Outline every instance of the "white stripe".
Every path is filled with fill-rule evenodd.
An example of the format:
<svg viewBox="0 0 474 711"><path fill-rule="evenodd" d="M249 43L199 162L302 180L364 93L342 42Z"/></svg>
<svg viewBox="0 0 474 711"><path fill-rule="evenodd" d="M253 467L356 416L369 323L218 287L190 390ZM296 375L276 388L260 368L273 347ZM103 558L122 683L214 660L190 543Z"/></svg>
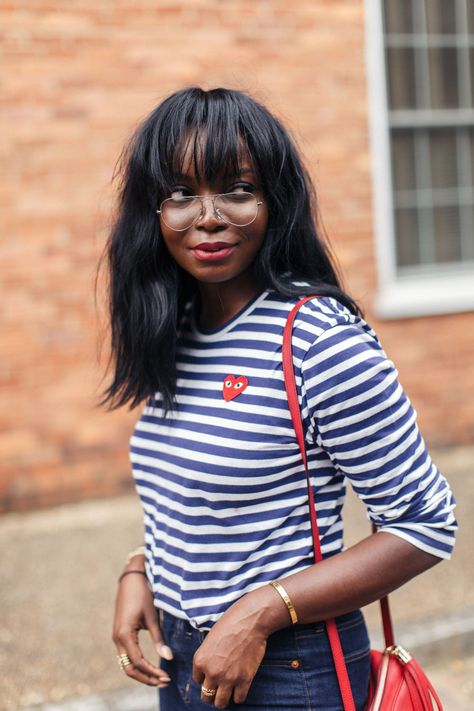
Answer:
<svg viewBox="0 0 474 711"><path fill-rule="evenodd" d="M217 433L219 430L214 429L207 432L190 430L185 428L180 428L178 424L176 427L163 429L163 436L169 437L172 436L174 440L183 439L189 441L189 443L203 443L229 449L242 450L242 442L236 439L234 440ZM268 441L253 442L253 446L259 451L263 450L282 449L283 447L282 442ZM151 434L155 434L157 429L155 423L144 422L140 422L135 430L138 432L146 432ZM248 429L254 434L254 427ZM144 443L150 441L149 439L143 439ZM291 429L287 432L291 435Z"/></svg>
<svg viewBox="0 0 474 711"><path fill-rule="evenodd" d="M348 455L353 459L362 458L379 449L385 448L401 440L401 439L408 431L412 429L416 418L414 413L395 431L372 442L361 447L356 446L359 441L367 438L358 434L352 438L353 448ZM378 429L385 429L390 423L395 424L391 413L388 413L386 418L383 422L384 427ZM339 455L339 461L344 461L346 452ZM415 429L413 439L418 435ZM403 446L407 440L406 440L399 446ZM325 441L326 446L330 445Z"/></svg>
<svg viewBox="0 0 474 711"><path fill-rule="evenodd" d="M370 470L374 471L383 465L392 461L400 455L401 453L410 449L410 445L414 443L418 437L418 431L415 429L408 438L407 438L396 447L392 448L389 453L383 456L358 465L344 465L344 461L348 459L346 452L338 455L338 460L343 470L348 476L360 474ZM385 481L388 477L379 475L375 484ZM420 442L419 451L424 447Z"/></svg>
<svg viewBox="0 0 474 711"><path fill-rule="evenodd" d="M169 472L181 477L184 482L188 481L191 488L196 482L194 472L189 472L180 465L175 465L169 462L161 462L154 456L131 453L130 457L132 464L139 464L155 468L158 476L162 473ZM239 476L227 476L222 480L227 487L232 484L237 486L245 484L245 486L260 485L284 480L296 472L301 470L301 465L299 451L293 460L297 463L290 468L286 468L273 474L259 474L258 479L247 477L243 479ZM209 484L214 484L219 481L219 477L214 474L209 474L203 471L199 471L199 481Z"/></svg>
<svg viewBox="0 0 474 711"><path fill-rule="evenodd" d="M365 420L393 405L398 402L402 395L402 390L399 383L390 397L382 403L380 402L368 408L364 407L364 403L378 395L391 386L396 377L394 373L391 377L387 377L384 381L377 384L377 386L366 390L362 395L346 399L341 405L328 408L318 408L318 415L320 419L334 413L343 412L357 405L361 408L361 411L345 417L339 417L327 425L321 424L317 424L321 433L345 427L350 427L355 424ZM408 407L411 406L409 399L405 398Z"/></svg>
<svg viewBox="0 0 474 711"><path fill-rule="evenodd" d="M372 415L386 410L389 416L383 419L380 419L367 427L358 429L353 433L342 435L339 434L333 438L329 437L324 437L324 443L326 447L331 447L336 444L340 446L362 438L367 438L372 437L387 427L387 423L396 421L392 414L396 415L396 420L402 419L405 414L410 410L410 403L406 400L401 402L401 406L394 410L393 406L398 399L394 397L387 400L388 407L367 408L366 412L368 420ZM332 427L339 429L343 427L339 420L332 422ZM356 421L362 421L366 418L361 417ZM326 431L331 431L330 427L326 427ZM357 419L352 420L353 425ZM413 422L413 418L410 418L410 422ZM322 427L318 428L323 431Z"/></svg>
<svg viewBox="0 0 474 711"><path fill-rule="evenodd" d="M215 501L216 495L205 490L201 489L197 486L190 490L189 486L167 479L165 487L168 492L175 494L181 497L201 498L210 501ZM145 485L146 481L153 486L156 479L156 475L145 472L137 468L135 472L135 479L144 483L137 483L137 492L146 496L151 496L150 488ZM293 483L273 486L265 491L261 491L257 495L262 496L268 496L270 490L273 498L279 498L281 494L295 492L295 484ZM226 499L229 503L229 506L233 502L255 501L256 494L255 490L247 493L236 492L238 493L226 492ZM306 481L302 471L301 482L298 486L307 496ZM258 480L252 483L257 487L260 483ZM327 487L327 490L336 490L336 487ZM285 479L287 476L287 472L285 472Z"/></svg>
<svg viewBox="0 0 474 711"><path fill-rule="evenodd" d="M131 445L147 451L147 453L162 453L189 461L190 465L198 462L214 466L231 467L236 470L241 469L247 470L252 469L264 469L278 466L282 467L292 465L295 460L295 456L290 452L284 457L279 454L277 458L259 459L241 459L237 458L230 460L228 456L217 454L211 454L194 450L187 452L180 446L165 442L159 442L149 439L143 439L134 434L131 439ZM234 444L233 449L238 453L238 446ZM296 450L296 445L292 444L289 448Z"/></svg>

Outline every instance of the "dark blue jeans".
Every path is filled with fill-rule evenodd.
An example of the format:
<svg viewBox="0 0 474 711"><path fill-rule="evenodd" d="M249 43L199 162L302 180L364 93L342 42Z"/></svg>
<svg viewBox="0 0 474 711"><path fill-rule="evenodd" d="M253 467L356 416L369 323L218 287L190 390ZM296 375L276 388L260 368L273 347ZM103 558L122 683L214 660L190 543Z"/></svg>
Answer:
<svg viewBox="0 0 474 711"><path fill-rule="evenodd" d="M322 623L291 626L269 636L266 653L250 687L246 702L242 704L231 703L227 708L235 711L242 709L249 711L295 710L316 711L343 711L338 684L326 631ZM192 678L192 657L207 633L197 631L186 622L164 612L162 624L164 636L174 653L174 661L162 660L162 666L169 674L172 680L168 688L160 690L160 711L209 711L212 707L200 701L200 687ZM336 618L352 688L357 711L363 711L368 685L370 661L369 640L362 612L358 610Z"/></svg>

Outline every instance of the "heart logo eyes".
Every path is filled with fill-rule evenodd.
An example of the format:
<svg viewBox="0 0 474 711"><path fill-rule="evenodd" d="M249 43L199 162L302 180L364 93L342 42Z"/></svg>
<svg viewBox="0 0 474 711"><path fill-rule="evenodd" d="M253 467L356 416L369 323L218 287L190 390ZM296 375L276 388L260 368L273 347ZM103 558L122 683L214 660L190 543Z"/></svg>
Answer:
<svg viewBox="0 0 474 711"><path fill-rule="evenodd" d="M223 385L223 396L226 401L230 401L234 399L239 394L244 391L248 384L248 379L244 376L240 376L237 378L232 375L228 375L225 379Z"/></svg>

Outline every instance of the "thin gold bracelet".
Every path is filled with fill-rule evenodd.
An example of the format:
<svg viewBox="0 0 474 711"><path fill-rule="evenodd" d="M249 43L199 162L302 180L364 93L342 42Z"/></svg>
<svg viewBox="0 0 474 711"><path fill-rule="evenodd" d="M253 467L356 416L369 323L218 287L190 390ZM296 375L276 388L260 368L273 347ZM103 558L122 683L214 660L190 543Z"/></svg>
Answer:
<svg viewBox="0 0 474 711"><path fill-rule="evenodd" d="M292 624L297 624L298 620L297 614L292 602L288 594L283 586L277 581L273 581L269 583L279 594L288 610L291 620Z"/></svg>

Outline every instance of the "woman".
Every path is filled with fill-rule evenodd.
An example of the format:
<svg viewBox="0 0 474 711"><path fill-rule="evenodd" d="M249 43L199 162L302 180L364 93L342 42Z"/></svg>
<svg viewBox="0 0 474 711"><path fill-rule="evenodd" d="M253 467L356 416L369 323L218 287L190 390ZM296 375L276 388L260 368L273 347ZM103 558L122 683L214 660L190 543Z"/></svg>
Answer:
<svg viewBox="0 0 474 711"><path fill-rule="evenodd" d="M129 677L160 688L160 711L217 708L341 710L341 700L323 621L336 617L357 710L364 708L369 672L369 642L360 609L450 555L455 528L453 497L446 482L431 461L415 422L415 413L397 381L396 372L353 300L341 288L329 252L315 225L315 200L310 180L286 130L263 106L237 90L188 88L169 97L141 123L124 154L120 210L108 247L114 376L104 398L111 406L146 404L131 439L131 458L136 487L144 509L145 548L132 553L119 581L113 634L121 666ZM293 331L294 364L324 560L314 565L305 475L288 408L282 371L282 332L289 312L302 295L318 295L300 308ZM380 532L343 551L341 515L347 477ZM161 658L159 668L143 656L136 633L147 628Z"/></svg>

